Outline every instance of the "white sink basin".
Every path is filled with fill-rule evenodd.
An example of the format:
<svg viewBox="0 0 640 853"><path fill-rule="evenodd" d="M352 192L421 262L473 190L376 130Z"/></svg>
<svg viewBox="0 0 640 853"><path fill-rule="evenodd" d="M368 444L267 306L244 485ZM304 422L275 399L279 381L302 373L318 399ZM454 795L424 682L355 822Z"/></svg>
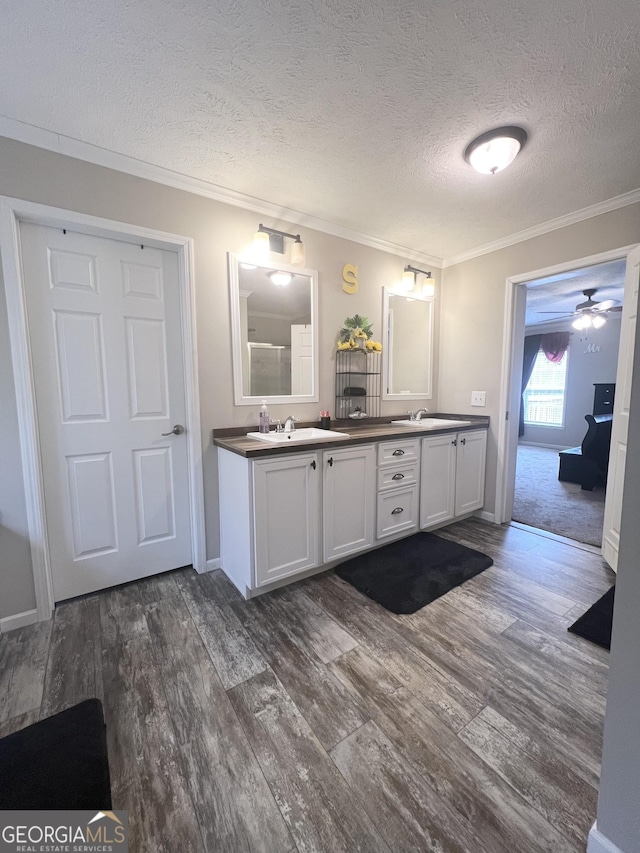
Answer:
<svg viewBox="0 0 640 853"><path fill-rule="evenodd" d="M247 437L267 442L278 445L336 440L349 437L350 436L346 433L316 428L301 428L289 433L278 433L274 431L267 433L251 432L247 433Z"/></svg>
<svg viewBox="0 0 640 853"><path fill-rule="evenodd" d="M430 417L419 420L395 420L391 421L392 424L405 427L425 429L436 429L470 425L471 421L449 419Z"/></svg>

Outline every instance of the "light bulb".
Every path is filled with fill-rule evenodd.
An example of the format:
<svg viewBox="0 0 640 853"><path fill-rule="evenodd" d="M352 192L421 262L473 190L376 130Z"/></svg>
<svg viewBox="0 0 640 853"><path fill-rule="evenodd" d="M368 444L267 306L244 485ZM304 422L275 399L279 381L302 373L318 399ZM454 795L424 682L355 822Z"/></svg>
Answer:
<svg viewBox="0 0 640 853"><path fill-rule="evenodd" d="M592 323L591 318L588 314L580 314L572 323L573 328L580 330L585 330L591 327Z"/></svg>
<svg viewBox="0 0 640 853"><path fill-rule="evenodd" d="M403 290L408 291L413 291L415 284L415 277L414 273L409 270L405 270L403 273L401 282Z"/></svg>
<svg viewBox="0 0 640 853"><path fill-rule="evenodd" d="M252 256L257 261L268 261L270 250L270 242L268 232L258 231L254 233L252 249Z"/></svg>
<svg viewBox="0 0 640 853"><path fill-rule="evenodd" d="M305 247L301 240L297 239L291 244L291 265L305 267Z"/></svg>
<svg viewBox="0 0 640 853"><path fill-rule="evenodd" d="M594 329L598 329L604 326L606 322L606 318L598 314L597 314L592 317L592 324Z"/></svg>

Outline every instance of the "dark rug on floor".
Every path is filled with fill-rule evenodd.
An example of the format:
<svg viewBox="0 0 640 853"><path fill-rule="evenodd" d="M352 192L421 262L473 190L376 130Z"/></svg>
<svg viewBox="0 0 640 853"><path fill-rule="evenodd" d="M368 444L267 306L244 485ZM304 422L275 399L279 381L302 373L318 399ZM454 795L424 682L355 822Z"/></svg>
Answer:
<svg viewBox="0 0 640 853"><path fill-rule="evenodd" d="M430 533L420 533L351 559L336 568L336 574L388 610L397 614L411 614L491 566L494 562L490 557L474 550Z"/></svg>
<svg viewBox="0 0 640 853"><path fill-rule="evenodd" d="M616 586L612 587L573 624L567 629L571 632L583 637L604 648L610 649L615 591Z"/></svg>
<svg viewBox="0 0 640 853"><path fill-rule="evenodd" d="M107 751L106 734L102 706L98 699L90 699L5 737L0 740L0 809L81 809L110 810L112 806Z"/></svg>

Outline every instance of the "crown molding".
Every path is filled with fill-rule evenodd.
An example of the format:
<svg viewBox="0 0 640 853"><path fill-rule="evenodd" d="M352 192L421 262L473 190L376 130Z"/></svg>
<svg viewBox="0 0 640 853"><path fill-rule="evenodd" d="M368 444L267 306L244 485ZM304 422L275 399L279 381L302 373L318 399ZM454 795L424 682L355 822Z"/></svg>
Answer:
<svg viewBox="0 0 640 853"><path fill-rule="evenodd" d="M0 135L21 142L178 189L270 217L277 221L284 221L363 245L408 260L441 269L476 258L608 212L640 202L640 188L554 219L444 259L396 244L290 209L238 192L156 165L0 115Z"/></svg>
<svg viewBox="0 0 640 853"><path fill-rule="evenodd" d="M353 242L403 258L407 262L422 263L440 270L443 265L443 259L402 246L290 209L165 168L63 135L12 119L0 115L0 135L20 142L118 171L270 217L277 221L284 221Z"/></svg>
<svg viewBox="0 0 640 853"><path fill-rule="evenodd" d="M444 268L476 258L545 234L626 206L640 202L640 188L632 191L562 216L475 248L444 259L442 264Z"/></svg>

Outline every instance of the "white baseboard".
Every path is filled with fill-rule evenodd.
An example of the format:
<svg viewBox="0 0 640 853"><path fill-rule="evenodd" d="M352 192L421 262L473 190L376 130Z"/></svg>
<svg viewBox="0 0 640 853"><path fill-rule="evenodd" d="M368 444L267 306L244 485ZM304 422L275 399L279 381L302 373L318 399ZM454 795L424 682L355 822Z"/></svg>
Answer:
<svg viewBox="0 0 640 853"><path fill-rule="evenodd" d="M0 633L4 633L23 627L34 624L38 621L38 613L37 609L33 609L6 617L0 618Z"/></svg>
<svg viewBox="0 0 640 853"><path fill-rule="evenodd" d="M480 511L475 514L475 517L479 518L488 522L495 523L495 513L491 513L487 511Z"/></svg>
<svg viewBox="0 0 640 853"><path fill-rule="evenodd" d="M605 836L600 833L597 828L597 820L593 825L588 836L587 849L587 853L625 853L619 848Z"/></svg>
<svg viewBox="0 0 640 853"><path fill-rule="evenodd" d="M213 558L206 561L204 569L200 573L205 573L213 571L221 568L221 558Z"/></svg>

